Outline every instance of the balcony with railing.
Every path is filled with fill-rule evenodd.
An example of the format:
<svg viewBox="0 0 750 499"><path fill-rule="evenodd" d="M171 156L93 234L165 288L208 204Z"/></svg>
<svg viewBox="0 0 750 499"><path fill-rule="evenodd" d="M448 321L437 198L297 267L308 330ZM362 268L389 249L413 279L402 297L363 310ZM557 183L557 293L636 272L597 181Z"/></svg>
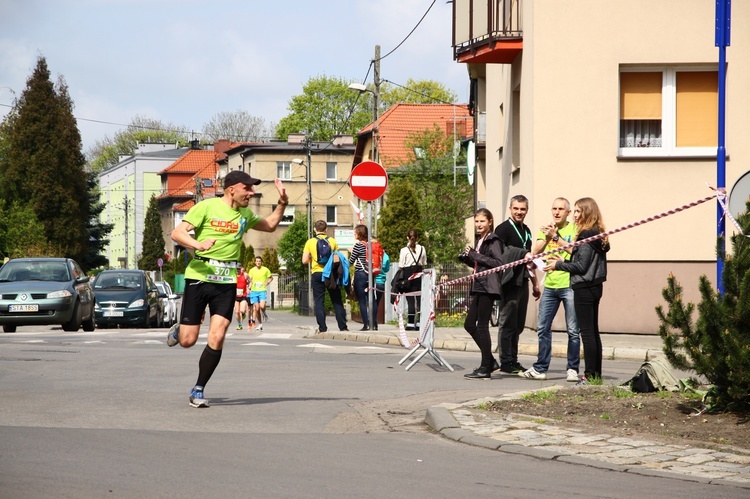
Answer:
<svg viewBox="0 0 750 499"><path fill-rule="evenodd" d="M454 59L461 63L487 64L492 63L507 64L512 63L523 48L522 11L523 0L453 0L453 37Z"/></svg>

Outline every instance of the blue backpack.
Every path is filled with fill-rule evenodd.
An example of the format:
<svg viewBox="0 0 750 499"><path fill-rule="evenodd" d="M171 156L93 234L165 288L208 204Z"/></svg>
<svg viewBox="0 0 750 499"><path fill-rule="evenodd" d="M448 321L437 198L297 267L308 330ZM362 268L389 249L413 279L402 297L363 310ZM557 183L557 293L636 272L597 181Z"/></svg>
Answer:
<svg viewBox="0 0 750 499"><path fill-rule="evenodd" d="M332 253L330 244L327 237L323 238L318 238L316 249L317 253L317 263L323 265L327 263L330 258Z"/></svg>

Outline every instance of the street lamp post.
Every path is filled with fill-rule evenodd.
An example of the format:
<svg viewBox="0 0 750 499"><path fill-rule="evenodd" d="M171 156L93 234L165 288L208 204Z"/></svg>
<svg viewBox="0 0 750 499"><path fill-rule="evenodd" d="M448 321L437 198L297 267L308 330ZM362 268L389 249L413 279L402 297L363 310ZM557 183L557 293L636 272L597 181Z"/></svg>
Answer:
<svg viewBox="0 0 750 499"><path fill-rule="evenodd" d="M348 88L362 93L367 91L373 93L373 117L372 140L372 160L377 163L379 159L378 148L379 116L378 112L380 92L380 46L376 44L375 51L375 56L373 60L374 70L373 75L374 81L373 90L368 89L365 85L356 83L350 84ZM367 247L368 265L368 296L369 324L370 330L374 329L375 317L378 311L373 310L374 304L374 284L372 274L372 259L373 215L372 202L368 202L368 243Z"/></svg>
<svg viewBox="0 0 750 499"><path fill-rule="evenodd" d="M307 224L308 238L314 237L312 227L313 227L312 216L311 176L311 154L309 144L306 147L307 160L306 162L301 159L296 158L291 161L294 163L300 165L305 164L306 172L307 195L306 206ZM311 271L312 265L308 265L308 310L311 310L313 306L311 280L312 282Z"/></svg>

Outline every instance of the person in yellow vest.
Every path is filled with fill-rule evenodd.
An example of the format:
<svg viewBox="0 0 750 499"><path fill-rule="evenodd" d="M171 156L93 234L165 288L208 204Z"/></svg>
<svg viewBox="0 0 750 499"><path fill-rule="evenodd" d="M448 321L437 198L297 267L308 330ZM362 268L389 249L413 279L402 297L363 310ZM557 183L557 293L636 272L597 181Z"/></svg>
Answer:
<svg viewBox="0 0 750 499"><path fill-rule="evenodd" d="M259 331L263 331L263 323L262 321L266 306L267 296L267 286L272 282L273 278L269 269L261 264L264 262L260 256L255 256L255 266L247 272L251 282L249 295L250 303L252 307L251 314L256 324Z"/></svg>

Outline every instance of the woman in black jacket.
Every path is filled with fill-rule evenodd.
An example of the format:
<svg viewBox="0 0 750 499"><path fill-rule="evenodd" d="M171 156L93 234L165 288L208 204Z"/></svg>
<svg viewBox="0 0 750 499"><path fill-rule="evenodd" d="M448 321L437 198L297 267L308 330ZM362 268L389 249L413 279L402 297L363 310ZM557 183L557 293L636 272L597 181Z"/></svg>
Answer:
<svg viewBox="0 0 750 499"><path fill-rule="evenodd" d="M483 276L477 277L472 280L470 304L464 324L464 328L472 337L481 351L482 359L480 367L464 376L468 379L491 379L491 373L500 367L497 361L492 354L492 345L489 330L489 320L494 301L501 298L501 277L503 273L495 272ZM477 236L477 241L473 249L469 244L459 256L459 260L473 268L475 274L487 270L498 267L509 260L522 259L528 254L526 250L521 248L506 248L493 231L493 217L491 212L484 207L476 211L474 219Z"/></svg>
<svg viewBox="0 0 750 499"><path fill-rule="evenodd" d="M585 368L584 375L580 383L584 384L592 379L602 377L602 346L599 328L599 306L603 290L603 284L607 276L607 253L610 248L607 236L573 248L571 260L567 262L552 257L549 264L544 270L562 270L570 273L570 281L574 294L574 305L584 351ZM606 231L598 205L593 199L587 197L575 201L574 216L578 231L576 241L595 236Z"/></svg>

